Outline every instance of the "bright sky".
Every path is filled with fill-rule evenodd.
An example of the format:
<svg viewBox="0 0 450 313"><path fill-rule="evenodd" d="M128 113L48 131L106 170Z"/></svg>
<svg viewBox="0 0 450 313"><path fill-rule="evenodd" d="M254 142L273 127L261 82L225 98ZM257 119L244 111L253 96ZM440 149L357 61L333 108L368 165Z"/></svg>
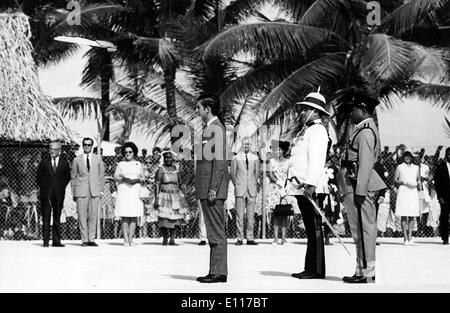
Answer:
<svg viewBox="0 0 450 313"><path fill-rule="evenodd" d="M450 119L450 113L434 107L422 101L409 99L401 103L396 104L394 109L390 110L382 110L378 109L378 115L381 139L381 144L394 147L399 144L403 143L414 151L418 150L422 147L426 147L427 153L432 153L437 145L450 146L450 138L447 137L443 126L445 114ZM71 58L59 64L46 67L39 70L39 76L41 85L45 94L54 97L71 97L75 96L98 97L100 96L88 90L83 90L79 85L81 81L82 70L86 61L82 57L86 49L82 49ZM82 136L97 137L97 129L96 120L81 123L80 122L69 121L68 125ZM131 138L140 148L147 148L149 151L152 147L146 138L139 133L133 132Z"/></svg>

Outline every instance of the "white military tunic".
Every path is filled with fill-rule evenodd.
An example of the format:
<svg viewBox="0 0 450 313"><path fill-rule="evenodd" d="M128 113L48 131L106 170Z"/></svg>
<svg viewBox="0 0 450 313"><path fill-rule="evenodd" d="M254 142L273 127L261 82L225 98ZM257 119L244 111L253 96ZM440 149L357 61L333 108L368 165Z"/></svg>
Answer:
<svg viewBox="0 0 450 313"><path fill-rule="evenodd" d="M303 184L317 186L324 172L328 143L328 135L325 127L319 119L313 121L314 124L308 127L297 135L293 142L293 146L291 150L290 164L288 176L290 178L294 176ZM287 185L287 195L298 195L303 194L296 182L293 181Z"/></svg>

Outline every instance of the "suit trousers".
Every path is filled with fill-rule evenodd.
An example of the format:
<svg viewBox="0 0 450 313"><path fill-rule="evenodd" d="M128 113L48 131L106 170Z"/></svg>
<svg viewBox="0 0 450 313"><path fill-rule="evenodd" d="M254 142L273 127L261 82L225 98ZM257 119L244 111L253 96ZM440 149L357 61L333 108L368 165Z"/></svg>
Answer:
<svg viewBox="0 0 450 313"><path fill-rule="evenodd" d="M210 248L210 263L209 274L220 275L228 275L227 266L227 248L226 225L224 207L224 200L216 200L212 203L205 199L201 199L201 204L205 221L207 236Z"/></svg>
<svg viewBox="0 0 450 313"><path fill-rule="evenodd" d="M443 241L448 241L449 231L449 222L450 204L446 201L445 203L440 205L441 208L440 219L439 227L440 235Z"/></svg>
<svg viewBox="0 0 450 313"><path fill-rule="evenodd" d="M76 197L79 226L81 235L81 239L83 243L94 242L96 237L96 233L97 227L99 207L100 201L100 197L93 197L90 195L86 197Z"/></svg>
<svg viewBox="0 0 450 313"><path fill-rule="evenodd" d="M198 201L198 207L200 208L199 213L199 239L202 241L206 241L207 237L206 227L205 223L205 219L203 213L203 212L201 209L201 204L200 200L196 200Z"/></svg>
<svg viewBox="0 0 450 313"><path fill-rule="evenodd" d="M250 241L254 240L254 228L255 220L254 215L256 203L256 197L252 197L247 193L242 197L235 197L236 217L236 235L237 239L242 241L244 237L244 230L243 232L244 224L244 214L246 209L247 224L246 227L246 238Z"/></svg>
<svg viewBox="0 0 450 313"><path fill-rule="evenodd" d="M355 274L359 276L371 277L375 276L375 255L377 234L376 211L374 200L376 196L376 192L368 192L364 202L361 207L361 215L362 225L359 224L358 210L353 201L353 192L347 193L346 210L349 224L353 239L356 245L357 255ZM363 245L361 235L361 231L364 239L364 246L367 268L364 269L363 262Z"/></svg>
<svg viewBox="0 0 450 313"><path fill-rule="evenodd" d="M53 214L52 239L53 244L59 244L61 241L61 229L60 222L61 214L63 206L63 200L58 200L54 195L47 199L41 199L41 206L43 221L43 239L44 243L49 243L50 237L50 228L51 214Z"/></svg>
<svg viewBox="0 0 450 313"><path fill-rule="evenodd" d="M323 237L321 217L315 211L314 207L305 196L301 195L296 197L301 214L304 222L307 238L307 250L306 252L304 269L309 272L325 276L326 270L325 265L324 241Z"/></svg>

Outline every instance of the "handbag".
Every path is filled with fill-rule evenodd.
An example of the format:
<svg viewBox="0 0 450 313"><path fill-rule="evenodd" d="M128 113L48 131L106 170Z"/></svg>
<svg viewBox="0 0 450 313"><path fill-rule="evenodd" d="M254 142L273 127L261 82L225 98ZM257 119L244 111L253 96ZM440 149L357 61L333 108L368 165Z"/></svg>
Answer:
<svg viewBox="0 0 450 313"><path fill-rule="evenodd" d="M139 198L142 199L146 199L150 198L150 191L146 186L142 185L140 187L139 194Z"/></svg>
<svg viewBox="0 0 450 313"><path fill-rule="evenodd" d="M294 211L292 205L287 203L286 204L282 204L282 200L286 198L285 197L281 197L280 199L280 203L276 205L275 206L273 213L274 216L282 217L286 216L290 216L294 215Z"/></svg>

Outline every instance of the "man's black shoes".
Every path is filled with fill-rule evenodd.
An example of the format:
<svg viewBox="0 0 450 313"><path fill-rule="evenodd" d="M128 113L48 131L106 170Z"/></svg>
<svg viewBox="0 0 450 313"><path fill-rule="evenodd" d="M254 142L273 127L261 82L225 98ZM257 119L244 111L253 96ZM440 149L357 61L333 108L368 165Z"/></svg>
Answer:
<svg viewBox="0 0 450 313"><path fill-rule="evenodd" d="M234 244L237 246L239 246L243 245L243 241L241 240L236 240L238 241Z"/></svg>
<svg viewBox="0 0 450 313"><path fill-rule="evenodd" d="M258 243L253 240L247 240L247 243L245 244L250 245L258 245Z"/></svg>
<svg viewBox="0 0 450 313"><path fill-rule="evenodd" d="M60 243L55 243L51 245L54 247L64 247L66 246Z"/></svg>
<svg viewBox="0 0 450 313"><path fill-rule="evenodd" d="M47 242L46 241L43 245L43 247L49 247L49 243Z"/></svg>
<svg viewBox="0 0 450 313"><path fill-rule="evenodd" d="M198 282L203 283L216 283L223 282L221 283L227 282L227 275L221 275L209 274L203 277L198 277L197 280Z"/></svg>
<svg viewBox="0 0 450 313"><path fill-rule="evenodd" d="M290 275L293 277L299 279L324 279L325 277L325 275L321 274L313 273L306 271L304 271L300 273L295 273Z"/></svg>
<svg viewBox="0 0 450 313"><path fill-rule="evenodd" d="M200 241L198 245L201 246L202 246L206 245L206 241L202 240L203 241Z"/></svg>
<svg viewBox="0 0 450 313"><path fill-rule="evenodd" d="M374 283L375 281L375 276L371 277L369 277L353 275L354 276L345 276L343 277L343 281L346 283L355 284L359 284Z"/></svg>
<svg viewBox="0 0 450 313"><path fill-rule="evenodd" d="M88 246L97 247L98 247L98 244L94 242L88 242Z"/></svg>

